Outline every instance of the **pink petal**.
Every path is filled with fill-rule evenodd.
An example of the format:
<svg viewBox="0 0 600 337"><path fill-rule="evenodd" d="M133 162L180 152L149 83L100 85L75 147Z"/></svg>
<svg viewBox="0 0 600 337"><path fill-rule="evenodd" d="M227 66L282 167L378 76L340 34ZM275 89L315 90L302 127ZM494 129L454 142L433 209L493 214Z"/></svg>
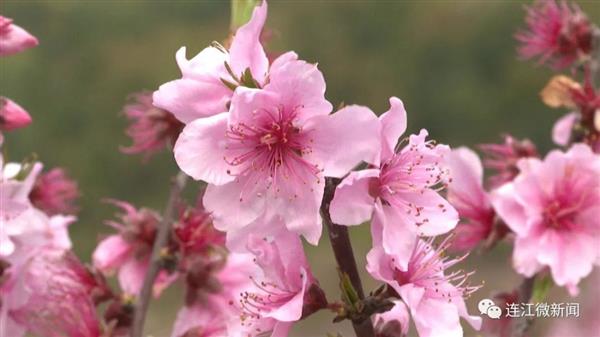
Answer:
<svg viewBox="0 0 600 337"><path fill-rule="evenodd" d="M261 84L265 79L269 64L268 59L260 42L260 36L267 17L267 2L263 0L261 5L256 7L253 12L252 17L249 22L239 28L235 34L230 49L231 67L235 74L239 76L249 67L254 78Z"/></svg>
<svg viewBox="0 0 600 337"><path fill-rule="evenodd" d="M461 211L461 209L467 210L472 209L484 209L490 207L488 198L482 184L483 180L483 168L478 156L472 150L462 147L452 151L446 158L452 181L448 185L448 200Z"/></svg>
<svg viewBox="0 0 600 337"><path fill-rule="evenodd" d="M317 246L322 230L322 222L319 212L324 190L324 177L320 176L316 177L310 172L299 169L297 173L299 181L291 180L282 180L278 186L280 189L280 193L269 193L265 206L274 211L277 215L281 217L289 230L305 237L308 242Z"/></svg>
<svg viewBox="0 0 600 337"><path fill-rule="evenodd" d="M328 115L332 110L332 105L324 97L326 85L322 73L318 70L317 66L297 59L297 55L291 51L278 57L271 66L269 76L270 80L269 84L265 86L265 90L278 93L281 101L286 107L295 108L297 116L296 121L302 126L307 119L316 116Z"/></svg>
<svg viewBox="0 0 600 337"><path fill-rule="evenodd" d="M517 237L515 240L513 252L513 264L515 269L518 273L527 277L531 277L532 276L543 268L543 265L539 263L537 258L539 251L538 244L539 242L537 237L534 236L530 237Z"/></svg>
<svg viewBox="0 0 600 337"><path fill-rule="evenodd" d="M439 336L452 337L463 337L463 331L455 305L444 300L423 299L417 308L411 307L412 316L415 323L416 329L420 337L435 337Z"/></svg>
<svg viewBox="0 0 600 337"><path fill-rule="evenodd" d="M456 209L449 204L446 200L432 189L427 189L422 191L414 193L412 192L408 193L402 192L398 193L404 201L409 202L422 208L420 212L420 219L425 219L422 223L417 225L414 231L422 235L429 236L434 236L447 233L456 227L459 219ZM414 219L408 219L402 215L405 220L402 224L414 226Z"/></svg>
<svg viewBox="0 0 600 337"><path fill-rule="evenodd" d="M529 231L528 222L528 218L524 207L514 199L514 195L516 194L513 183L509 183L504 185L492 192L491 199L492 204L496 212L510 229L519 235L525 235Z"/></svg>
<svg viewBox="0 0 600 337"><path fill-rule="evenodd" d="M265 196L259 197L258 193L264 193L264 191L256 189L258 187L253 183L248 183L248 179L244 177L240 178L220 186L209 184L207 188L203 199L203 203L206 209L212 213L214 226L219 230L228 232L229 231L240 228L254 221L265 212L266 206L266 200ZM242 192L247 185L252 189L244 196Z"/></svg>
<svg viewBox="0 0 600 337"><path fill-rule="evenodd" d="M312 140L312 151L309 155L312 162L323 168L325 177L341 177L348 173L352 168L364 160L372 159L380 144L377 136L379 132L379 123L375 115L370 109L360 106L348 106L331 115L314 117L308 121L305 127Z"/></svg>
<svg viewBox="0 0 600 337"><path fill-rule="evenodd" d="M277 322L274 327L270 337L287 337L293 325L293 322Z"/></svg>
<svg viewBox="0 0 600 337"><path fill-rule="evenodd" d="M547 230L544 235L540 238L538 257L540 263L550 266L552 276L557 285L562 286L578 284L580 280L590 274L598 253L599 239L588 234L575 232L559 232L555 230Z"/></svg>
<svg viewBox="0 0 600 337"><path fill-rule="evenodd" d="M140 293L144 280L146 274L149 266L149 259L138 259L132 256L125 260L123 264L120 268L118 275L119 284L122 290L127 294L133 295L137 295Z"/></svg>
<svg viewBox="0 0 600 337"><path fill-rule="evenodd" d="M390 105L390 109L379 117L381 123L382 147L381 160L384 160L388 158L395 152L395 148L399 138L406 130L407 126L407 122L406 111L401 100L396 97L392 97L389 99Z"/></svg>
<svg viewBox="0 0 600 337"><path fill-rule="evenodd" d="M271 317L279 321L289 322L293 322L297 321L301 318L304 299L304 295L307 287L308 279L306 271L302 269L302 288L287 302L276 309L272 311L265 315L265 317Z"/></svg>
<svg viewBox="0 0 600 337"><path fill-rule="evenodd" d="M400 211L392 207L387 206L383 206L378 202L376 205L371 228L374 246L381 244L387 254L393 255L396 259L396 263L401 270L407 270L409 261L417 239L416 229L412 224L408 224ZM382 243L377 243L379 237Z"/></svg>
<svg viewBox="0 0 600 337"><path fill-rule="evenodd" d="M210 184L221 185L234 181L235 177L228 172L231 168L224 159L227 142L226 134L227 126L228 113L224 113L196 120L185 127L178 139L174 148L174 155L177 163L181 170L190 176L197 180L202 180Z"/></svg>
<svg viewBox="0 0 600 337"><path fill-rule="evenodd" d="M67 250L71 249L72 245L68 231L68 227L71 223L75 222L77 218L73 216L54 215L49 220L49 234L52 238L52 247Z"/></svg>
<svg viewBox="0 0 600 337"><path fill-rule="evenodd" d="M108 272L118 268L122 265L129 256L131 249L130 244L124 240L120 235L111 235L100 242L93 253L92 259L94 267L104 272Z"/></svg>
<svg viewBox="0 0 600 337"><path fill-rule="evenodd" d="M337 224L348 225L358 225L367 221L371 218L373 211L375 201L374 197L369 194L369 188L372 184L376 183L380 173L378 169L359 170L352 172L337 186L334 197L330 205L330 215L333 222Z"/></svg>
<svg viewBox="0 0 600 337"><path fill-rule="evenodd" d="M248 125L256 125L256 111L263 111L266 109L274 109L280 105L280 100L279 93L259 89L255 89L243 87L238 87L232 97L231 102L229 120L229 125L235 125L238 123L244 123Z"/></svg>
<svg viewBox="0 0 600 337"><path fill-rule="evenodd" d="M562 145L563 146L567 145L571 137L572 132L574 125L578 118L577 113L572 112L560 118L554 125L552 131L552 138L554 142L558 145Z"/></svg>
<svg viewBox="0 0 600 337"><path fill-rule="evenodd" d="M228 56L225 52L213 47L208 47L204 49L194 57L192 59L188 60L186 56L186 47L181 47L176 53L176 60L182 74L182 78L187 79L192 79L197 81L223 85L221 81L221 78L229 79L229 76L225 67L224 63L228 61Z"/></svg>
<svg viewBox="0 0 600 337"><path fill-rule="evenodd" d="M153 105L159 108L169 111L178 119L182 122L187 124L199 118L212 116L227 111L227 103L231 96L231 90L221 83L215 83L184 78L166 83L160 86L158 90L153 93Z"/></svg>
<svg viewBox="0 0 600 337"><path fill-rule="evenodd" d="M393 267L395 267L395 261L392 261L392 257L385 253L382 246L378 245L374 245L367 255L367 264L366 268L370 275L375 279L392 285L395 289L400 287L394 277L394 272Z"/></svg>

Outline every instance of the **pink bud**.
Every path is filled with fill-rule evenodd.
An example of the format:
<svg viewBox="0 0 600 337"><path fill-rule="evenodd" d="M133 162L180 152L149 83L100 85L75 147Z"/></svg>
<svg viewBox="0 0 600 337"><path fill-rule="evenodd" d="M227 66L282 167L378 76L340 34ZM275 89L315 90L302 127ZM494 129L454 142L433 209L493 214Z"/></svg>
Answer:
<svg viewBox="0 0 600 337"><path fill-rule="evenodd" d="M120 148L122 152L128 154L144 154L146 159L157 152L173 145L184 125L179 121L168 111L152 106L152 93L140 92L132 95L133 102L125 106L124 111L125 116L129 119L130 124L127 128L126 133L133 141L132 146Z"/></svg>
<svg viewBox="0 0 600 337"><path fill-rule="evenodd" d="M0 97L0 131L8 131L24 127L30 124L32 120L29 114L20 106L11 100L4 97Z"/></svg>
<svg viewBox="0 0 600 337"><path fill-rule="evenodd" d="M60 168L55 168L47 172L42 174L37 177L35 184L29 196L32 203L38 208L42 210L49 215L62 214L72 214L76 212L77 208L74 204L74 200L79 197L79 193L77 183L73 180L69 178L64 170Z"/></svg>
<svg viewBox="0 0 600 337"><path fill-rule="evenodd" d="M12 19L7 18L0 15L0 56L7 56L18 53L25 50L38 45L38 40L24 29L12 23Z"/></svg>

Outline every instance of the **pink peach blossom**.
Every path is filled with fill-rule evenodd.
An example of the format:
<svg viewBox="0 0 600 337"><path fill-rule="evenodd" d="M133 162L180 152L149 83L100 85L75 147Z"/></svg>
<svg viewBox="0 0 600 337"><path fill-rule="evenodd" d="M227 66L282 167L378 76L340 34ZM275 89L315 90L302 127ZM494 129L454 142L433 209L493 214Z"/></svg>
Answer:
<svg viewBox="0 0 600 337"><path fill-rule="evenodd" d="M447 198L451 205L455 207L463 221L457 227L455 231L456 236L452 246L454 249L468 251L473 248L482 241L488 238L494 228L495 214L490 202L488 194L483 187L483 166L477 154L464 146L453 150L446 158L448 168L451 179L448 184L448 189Z"/></svg>
<svg viewBox="0 0 600 337"><path fill-rule="evenodd" d="M137 209L129 203L118 201L110 201L121 209L125 213L119 214L120 222L114 221L106 222L111 226L118 230L119 234L114 234L107 237L99 243L92 256L94 266L99 270L105 273L111 273L118 270L118 281L124 292L131 295L137 295L141 289L143 281L150 263L150 259L158 225L161 221L160 215L154 211L146 208ZM154 295L158 297L163 290L176 279L177 274L171 274L161 270L154 284Z"/></svg>
<svg viewBox="0 0 600 337"><path fill-rule="evenodd" d="M252 17L249 22L239 28L235 34L228 51L219 45L207 47L190 60L186 60L186 48L184 47L178 50L176 56L177 62L182 73L182 78L164 84L154 93L153 100L156 107L172 112L179 121L187 124L198 118L211 116L228 110L227 105L234 92L225 82L236 85L244 72L249 68L253 78L262 86L266 80L269 62L260 42L260 35L266 20L267 12L267 2L263 1L261 5L255 8ZM231 69L230 73L225 64Z"/></svg>
<svg viewBox="0 0 600 337"><path fill-rule="evenodd" d="M591 54L593 35L593 27L585 15L576 4L568 4L565 0L558 3L553 0L538 0L535 5L527 9L527 29L517 33L516 38L521 44L518 50L520 56L526 59L539 57L539 63L548 63L554 68L560 69L573 65L580 57Z"/></svg>
<svg viewBox="0 0 600 337"><path fill-rule="evenodd" d="M516 235L513 257L513 265L520 274L530 277L545 267L549 267L555 283L560 286L567 286L571 293L576 293L577 284L592 271L592 267L600 261L599 247L600 241L600 155L594 154L588 146L583 144L574 144L567 153L556 150L551 151L543 161L539 159L524 159L518 162L520 173L513 181L502 186L492 193L492 203L498 214Z"/></svg>
<svg viewBox="0 0 600 337"><path fill-rule="evenodd" d="M293 323L297 321L302 317L305 306L311 302L309 298L309 289L318 285L310 270L300 238L287 230L284 224L276 218L267 219L254 226L255 231L250 231L246 228L242 229L242 233L235 233L237 238L228 243L234 251L230 256L243 255L249 255L254 268L248 276L251 281L241 292L240 296L234 305L240 312L238 322L229 325L231 331L250 333L254 336L262 332L272 331L272 336L286 336Z"/></svg>
<svg viewBox="0 0 600 337"><path fill-rule="evenodd" d="M10 131L15 129L22 128L30 124L32 120L29 114L20 106L11 100L4 97L0 97L0 131Z"/></svg>
<svg viewBox="0 0 600 337"><path fill-rule="evenodd" d="M454 228L458 221L458 212L435 191L442 183L445 178L444 155L450 151L446 145L436 145L431 141L426 141L427 131L423 130L417 135L411 135L406 146L395 152L396 142L406 128L406 114L402 102L393 96L390 100L390 109L380 117L380 150L376 156L376 168L352 172L340 183L336 190L330 209L331 218L336 223L344 225L357 225L372 219L371 230L375 246L381 244L386 252L396 255L398 261L405 269L418 236L433 236L445 233Z"/></svg>
<svg viewBox="0 0 600 337"><path fill-rule="evenodd" d="M75 217L59 215L49 217L41 211L32 206L28 196L42 167L41 163L31 163L23 164L9 163L4 165L0 157L0 201L2 208L0 214L0 256L8 258L11 263L24 258L27 252L35 248L44 246L62 249L69 249L71 245L67 229L68 225L75 221Z"/></svg>
<svg viewBox="0 0 600 337"><path fill-rule="evenodd" d="M450 245L447 237L437 249L432 245L433 239L425 241L418 238L410 257L407 268L400 264L398 258L394 255L387 254L381 246L376 246L368 255L367 259L368 263L367 270L375 279L385 282L393 288L408 307L420 337L447 336L463 336L463 330L459 321L460 316L466 319L471 326L478 330L481 326L481 318L468 314L464 298L479 288L468 285L467 280L471 273L466 273L459 271L446 275L446 270L460 262L463 258L452 259L444 255L444 250Z"/></svg>
<svg viewBox="0 0 600 337"><path fill-rule="evenodd" d="M147 92L142 92L131 95L132 102L124 107L124 114L129 119L130 123L126 131L127 136L131 138L134 143L130 146L121 148L122 152L128 154L143 154L146 159L161 150L173 146L177 138L183 127L183 123L176 119L173 114L167 111L156 107L152 105L152 94Z"/></svg>
<svg viewBox="0 0 600 337"><path fill-rule="evenodd" d="M100 337L100 328L92 295L93 290L98 286L94 277L73 254L68 251L44 248L39 249L20 265L11 267L9 281L4 284L0 290L2 294L0 325L0 335L5 336L17 337L26 332L51 337Z"/></svg>
<svg viewBox="0 0 600 337"><path fill-rule="evenodd" d="M79 190L76 182L69 177L64 169L60 168L55 168L47 172L42 173L38 176L32 189L29 195L29 199L34 206L49 215L64 214L76 214L77 208L74 204L75 199L79 198Z"/></svg>
<svg viewBox="0 0 600 337"><path fill-rule="evenodd" d="M0 15L0 56L7 56L18 53L25 50L38 45L38 40L33 36L22 28L14 24L13 25L13 20Z"/></svg>
<svg viewBox="0 0 600 337"><path fill-rule="evenodd" d="M195 120L187 125L175 145L175 158L180 168L195 179L209 182L203 202L211 213L217 230L229 231L243 227L269 212L282 218L289 230L303 235L311 244L316 244L321 234L321 222L319 211L324 189L324 176L341 177L362 160L368 160L372 155L372 149L378 147L378 140L373 135L377 133L378 124L375 115L366 108L358 106L348 106L330 115L332 105L324 98L325 82L321 73L315 65L298 60L295 53L289 52L275 60L270 69L270 81L263 89L237 88L232 98L230 112ZM348 132L360 128L360 133Z"/></svg>

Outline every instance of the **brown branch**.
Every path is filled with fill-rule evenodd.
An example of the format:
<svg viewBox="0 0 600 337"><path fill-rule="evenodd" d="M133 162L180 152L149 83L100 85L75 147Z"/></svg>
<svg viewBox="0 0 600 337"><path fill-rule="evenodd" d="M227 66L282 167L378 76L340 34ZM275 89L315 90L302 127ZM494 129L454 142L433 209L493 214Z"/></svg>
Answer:
<svg viewBox="0 0 600 337"><path fill-rule="evenodd" d="M131 333L131 337L142 337L146 315L152 294L154 282L160 271L162 266L161 252L168 242L175 213L175 209L180 195L186 183L187 177L183 172L179 172L172 180L169 198L156 237L153 247L151 263L145 276L142 288L136 300L134 311L134 315Z"/></svg>
<svg viewBox="0 0 600 337"><path fill-rule="evenodd" d="M347 228L333 223L330 217L329 211L330 203L333 198L336 186L340 183L340 179L327 178L323 200L321 207L321 212L323 220L327 228L331 245L340 271L347 274L360 299L364 299L364 293L361 280L358 271L352 247ZM366 319L360 322L356 320L352 322L357 337L373 337L374 333L373 326L370 319Z"/></svg>
<svg viewBox="0 0 600 337"><path fill-rule="evenodd" d="M518 299L520 303L529 303L532 298L534 287L536 275L529 278L524 278L518 290ZM532 326L534 321L533 317L527 317L517 322L513 326L513 334L510 336L517 337L521 337L525 336L525 334Z"/></svg>

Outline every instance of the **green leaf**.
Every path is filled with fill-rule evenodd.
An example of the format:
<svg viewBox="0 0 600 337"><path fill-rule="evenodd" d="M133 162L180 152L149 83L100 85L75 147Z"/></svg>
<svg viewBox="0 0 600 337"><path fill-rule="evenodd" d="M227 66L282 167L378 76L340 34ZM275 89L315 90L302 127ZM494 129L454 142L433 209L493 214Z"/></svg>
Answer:
<svg viewBox="0 0 600 337"><path fill-rule="evenodd" d="M534 282L533 291L531 299L532 303L539 303L544 301L549 291L553 285L553 281L550 275L545 275L536 278Z"/></svg>
<svg viewBox="0 0 600 337"><path fill-rule="evenodd" d="M234 91L237 87L237 85L222 78L221 77L221 82L231 90Z"/></svg>
<svg viewBox="0 0 600 337"><path fill-rule="evenodd" d="M252 15L253 11L256 6L260 4L261 0L231 0L231 18L230 27L232 32L249 21Z"/></svg>
<svg viewBox="0 0 600 337"><path fill-rule="evenodd" d="M358 305L360 301L358 294L354 288L348 275L340 271L339 273L340 277L340 288L342 292L342 299L348 306L358 312Z"/></svg>
<svg viewBox="0 0 600 337"><path fill-rule="evenodd" d="M240 84L246 87L251 88L260 88L258 82L254 79L251 71L250 68L246 68L246 70L244 71L240 80Z"/></svg>

